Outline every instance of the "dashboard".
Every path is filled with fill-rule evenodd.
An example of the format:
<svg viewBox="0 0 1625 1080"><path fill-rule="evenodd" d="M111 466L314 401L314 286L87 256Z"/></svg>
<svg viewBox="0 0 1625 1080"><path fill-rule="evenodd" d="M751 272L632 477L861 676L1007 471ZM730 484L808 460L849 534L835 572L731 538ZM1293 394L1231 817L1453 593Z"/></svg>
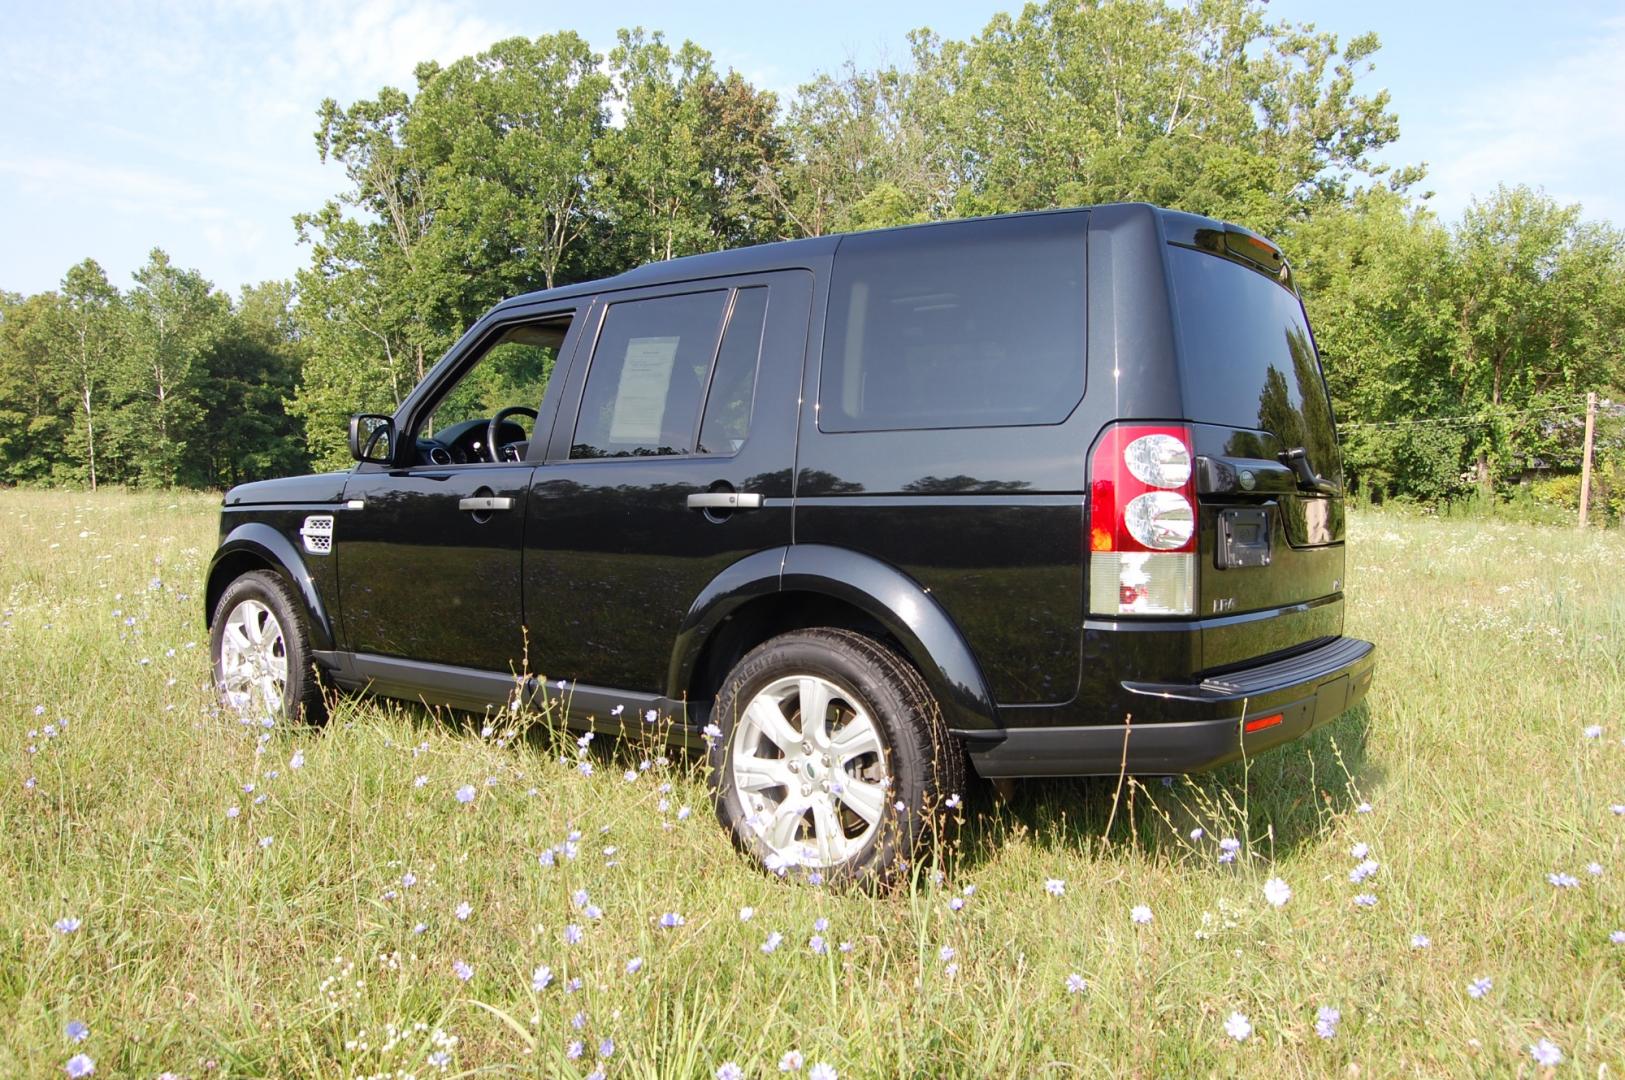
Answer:
<svg viewBox="0 0 1625 1080"><path fill-rule="evenodd" d="M445 465L490 462L485 442L489 418L473 418L440 430L431 438L417 438L416 445L418 463L425 465ZM522 461L528 448L527 437L522 427L515 423L504 421L500 433L503 460Z"/></svg>

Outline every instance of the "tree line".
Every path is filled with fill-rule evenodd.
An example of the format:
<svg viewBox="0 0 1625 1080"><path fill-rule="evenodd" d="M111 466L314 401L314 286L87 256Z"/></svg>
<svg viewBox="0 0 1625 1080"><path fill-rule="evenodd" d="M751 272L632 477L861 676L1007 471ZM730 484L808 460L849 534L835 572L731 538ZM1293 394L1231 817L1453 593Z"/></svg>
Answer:
<svg viewBox="0 0 1625 1080"><path fill-rule="evenodd" d="M993 19L966 42L915 31L905 61L820 75L783 103L689 41L675 48L660 33L624 29L606 57L573 32L510 39L447 65L419 64L411 92L387 86L371 99L320 105L316 152L344 169L344 190L294 222L311 259L291 283L269 283L228 299L157 253L127 293L116 292L92 262L73 268L55 293L0 297L0 481L218 485L310 464L342 467L344 416L355 410L391 411L459 334L493 303L513 294L612 274L647 261L765 241L991 213L1137 199L1243 223L1283 244L1307 300L1356 484L1371 496L1431 500L1508 488L1533 469L1571 464L1578 437L1569 407L1591 389L1617 400L1625 386L1625 238L1528 188L1499 188L1448 224L1427 210L1424 167L1388 168L1379 157L1400 131L1386 91L1364 89L1379 42L1373 34L1348 39L1268 19L1263 4L1245 0L1048 2Z"/></svg>

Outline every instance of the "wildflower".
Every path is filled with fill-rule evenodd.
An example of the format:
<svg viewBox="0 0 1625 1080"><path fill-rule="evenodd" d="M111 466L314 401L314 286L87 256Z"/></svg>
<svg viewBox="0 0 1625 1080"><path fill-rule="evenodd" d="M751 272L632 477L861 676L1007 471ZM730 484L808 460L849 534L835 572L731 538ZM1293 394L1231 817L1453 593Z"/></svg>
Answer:
<svg viewBox="0 0 1625 1080"><path fill-rule="evenodd" d="M1356 808L1355 812L1361 814L1367 814L1372 812L1372 806L1367 802L1361 802Z"/></svg>
<svg viewBox="0 0 1625 1080"><path fill-rule="evenodd" d="M1599 739L1602 735L1603 729L1600 724L1593 724L1583 728L1583 734L1586 739L1592 740Z"/></svg>
<svg viewBox="0 0 1625 1080"><path fill-rule="evenodd" d="M408 871L402 875L401 884L404 888L409 888L416 884L418 879L412 872Z"/></svg>
<svg viewBox="0 0 1625 1080"><path fill-rule="evenodd" d="M428 929L426 924L419 922L412 929L412 933L415 935L421 935Z"/></svg>
<svg viewBox="0 0 1625 1080"><path fill-rule="evenodd" d="M442 1069L448 1067L451 1061L451 1057L450 1053L444 1050L438 1050L431 1053L427 1058L427 1062L430 1066Z"/></svg>
<svg viewBox="0 0 1625 1080"><path fill-rule="evenodd" d="M1189 835L1190 840L1193 842L1198 842L1204 837L1205 833L1203 829L1199 827L1192 829Z"/></svg>
<svg viewBox="0 0 1625 1080"><path fill-rule="evenodd" d="M1611 813L1617 816L1625 816L1625 804L1612 804L1610 807Z"/></svg>
<svg viewBox="0 0 1625 1080"><path fill-rule="evenodd" d="M1315 1032L1322 1040L1330 1040L1336 1036L1341 1017L1340 1011L1336 1008L1331 1006L1323 1006L1318 1011L1315 1023Z"/></svg>
<svg viewBox="0 0 1625 1080"><path fill-rule="evenodd" d="M1245 1015L1238 1012L1232 1012L1225 1022L1224 1029L1227 1035L1239 1042L1245 1041L1253 1032L1253 1028L1249 1020Z"/></svg>
<svg viewBox="0 0 1625 1080"><path fill-rule="evenodd" d="M579 977L573 977L565 983L564 989L567 994L573 994L581 990L584 981Z"/></svg>
<svg viewBox="0 0 1625 1080"><path fill-rule="evenodd" d="M469 902L465 901L458 904L454 911L456 918L460 921L467 921L472 912L472 907Z"/></svg>
<svg viewBox="0 0 1625 1080"><path fill-rule="evenodd" d="M542 992L553 980L553 973L548 966L543 965L538 967L534 970L531 984L533 992Z"/></svg>
<svg viewBox="0 0 1625 1080"><path fill-rule="evenodd" d="M295 751L289 761L289 768L295 770L302 768L305 762L304 754L302 749Z"/></svg>
<svg viewBox="0 0 1625 1080"><path fill-rule="evenodd" d="M714 723L708 723L702 730L702 734L707 741L721 738L723 733L720 728Z"/></svg>
<svg viewBox="0 0 1625 1080"><path fill-rule="evenodd" d="M825 938L815 933L809 940L808 945L811 952L815 955L823 956L828 954L828 946Z"/></svg>
<svg viewBox="0 0 1625 1080"><path fill-rule="evenodd" d="M601 908L593 904L588 904L583 910L583 915L590 920L600 920L603 916L603 912Z"/></svg>
<svg viewBox="0 0 1625 1080"><path fill-rule="evenodd" d="M804 1058L800 1050L792 1049L785 1052L779 1060L778 1067L780 1072L792 1072L799 1071L804 1063Z"/></svg>
<svg viewBox="0 0 1625 1080"><path fill-rule="evenodd" d="M452 965L453 971L457 978L465 982L473 978L474 970L465 960L458 959Z"/></svg>
<svg viewBox="0 0 1625 1080"><path fill-rule="evenodd" d="M581 927L577 924L567 924L564 930L564 940L567 945L574 945L580 943L583 937L583 932Z"/></svg>
<svg viewBox="0 0 1625 1080"><path fill-rule="evenodd" d="M1079 973L1070 973L1065 980L1065 989L1068 994L1078 994L1084 992L1087 988L1087 981Z"/></svg>
<svg viewBox="0 0 1625 1080"><path fill-rule="evenodd" d="M1468 995L1475 999L1481 999L1489 993L1493 986L1492 978L1486 977L1481 977L1471 981L1467 986Z"/></svg>
<svg viewBox="0 0 1625 1080"><path fill-rule="evenodd" d="M739 921L744 922L750 921L754 917L755 911L753 907L747 906L740 908L738 915Z"/></svg>
<svg viewBox="0 0 1625 1080"><path fill-rule="evenodd" d="M1364 842L1358 842L1350 848L1349 855L1356 860L1361 860L1366 859L1369 853L1369 845Z"/></svg>
<svg viewBox="0 0 1625 1080"><path fill-rule="evenodd" d="M470 784L466 784L457 789L455 794L458 801L464 804L470 804L475 800L477 792L475 787Z"/></svg>
<svg viewBox="0 0 1625 1080"><path fill-rule="evenodd" d="M1225 864L1233 862L1236 858L1240 848L1240 841L1232 837L1226 837L1219 840L1220 853L1218 861Z"/></svg>
<svg viewBox="0 0 1625 1080"><path fill-rule="evenodd" d="M61 918L53 924L53 928L60 934L68 934L74 932L79 929L82 924L78 918L69 916Z"/></svg>
<svg viewBox="0 0 1625 1080"><path fill-rule="evenodd" d="M1372 907L1376 905L1378 901L1376 896L1372 894L1360 894L1353 897L1353 902L1356 906L1365 907Z"/></svg>
<svg viewBox="0 0 1625 1080"><path fill-rule="evenodd" d="M769 934L760 947L760 950L765 954L770 954L776 951L782 942L782 936L778 931L774 931Z"/></svg>
<svg viewBox="0 0 1625 1080"><path fill-rule="evenodd" d="M624 711L624 704L618 704L610 711L610 715L614 717L620 716Z"/></svg>
<svg viewBox="0 0 1625 1080"><path fill-rule="evenodd" d="M90 1035L90 1029L84 1022L76 1019L70 1021L65 1025L64 1032L66 1038L75 1043L83 1042Z"/></svg>
<svg viewBox="0 0 1625 1080"><path fill-rule="evenodd" d="M70 1078L80 1078L92 1075L95 1070L95 1063L93 1059L84 1053L78 1053L68 1060L65 1066L65 1071Z"/></svg>
<svg viewBox="0 0 1625 1080"><path fill-rule="evenodd" d="M953 960L956 954L956 950L950 945L943 945L939 951L939 960L945 963Z"/></svg>
<svg viewBox="0 0 1625 1080"><path fill-rule="evenodd" d="M1060 879L1047 879L1045 885L1045 890L1049 895L1058 897L1064 895L1065 889L1065 882Z"/></svg>
<svg viewBox="0 0 1625 1080"><path fill-rule="evenodd" d="M659 924L662 928L669 929L683 926L686 921L682 915L676 912L667 912L660 917Z"/></svg>
<svg viewBox="0 0 1625 1080"><path fill-rule="evenodd" d="M949 979L955 978L959 971L959 965L955 962L950 962L944 968L944 976Z"/></svg>
<svg viewBox="0 0 1625 1080"><path fill-rule="evenodd" d="M230 819L236 819L240 814L240 808L236 804L227 809L226 816Z"/></svg>
<svg viewBox="0 0 1625 1080"><path fill-rule="evenodd" d="M1600 863L1594 862L1590 862L1586 868L1588 873L1592 876L1602 876L1605 870Z"/></svg>
<svg viewBox="0 0 1625 1080"><path fill-rule="evenodd" d="M948 900L947 905L951 911L958 912L964 908L966 901L961 897L953 897Z"/></svg>
<svg viewBox="0 0 1625 1080"><path fill-rule="evenodd" d="M1553 1067L1563 1062L1564 1056L1560 1048L1549 1040L1544 1037L1528 1048L1532 1057L1539 1066Z"/></svg>
<svg viewBox="0 0 1625 1080"><path fill-rule="evenodd" d="M838 947L839 951L844 954L852 952L854 948L853 942L847 941L842 941Z"/></svg>
<svg viewBox="0 0 1625 1080"><path fill-rule="evenodd" d="M623 775L623 780L628 783L634 782L638 779L639 775L638 771L628 769Z"/></svg>
<svg viewBox="0 0 1625 1080"><path fill-rule="evenodd" d="M265 849L269 849L272 845L274 841L274 838L270 836L263 836L258 842L260 848Z"/></svg>
<svg viewBox="0 0 1625 1080"><path fill-rule="evenodd" d="M729 1061L718 1067L714 1074L715 1080L744 1080L745 1075L742 1069L736 1063Z"/></svg>
<svg viewBox="0 0 1625 1080"><path fill-rule="evenodd" d="M961 796L957 792L950 795L945 801L945 806L949 809L958 809L962 804Z"/></svg>
<svg viewBox="0 0 1625 1080"><path fill-rule="evenodd" d="M1367 858L1357 865L1349 872L1348 878L1351 883L1358 884L1363 882L1380 868L1378 861Z"/></svg>
<svg viewBox="0 0 1625 1080"><path fill-rule="evenodd" d="M657 713L655 709L649 709L645 711L643 718L645 723L654 723L657 718Z"/></svg>
<svg viewBox="0 0 1625 1080"><path fill-rule="evenodd" d="M1414 949L1424 949L1431 946L1431 939L1427 934L1418 932L1413 934L1411 938L1411 947Z"/></svg>
<svg viewBox="0 0 1625 1080"><path fill-rule="evenodd" d="M1279 908L1285 905L1292 895L1292 889L1285 881L1277 877L1273 877L1267 880L1263 888L1264 897L1272 906Z"/></svg>
<svg viewBox="0 0 1625 1080"><path fill-rule="evenodd" d="M612 1056L614 1051L614 1041L611 1037L606 1037L601 1040L598 1049L599 1056L606 1059Z"/></svg>
<svg viewBox="0 0 1625 1080"><path fill-rule="evenodd" d="M414 788L421 788L427 785L429 778L425 773L424 775L419 775L414 779L413 784Z"/></svg>
<svg viewBox="0 0 1625 1080"><path fill-rule="evenodd" d="M1625 944L1625 930L1615 930L1610 933L1610 941L1615 944Z"/></svg>
<svg viewBox="0 0 1625 1080"><path fill-rule="evenodd" d="M692 811L690 807L686 805L679 809L676 816L679 821L687 820L691 815Z"/></svg>
<svg viewBox="0 0 1625 1080"><path fill-rule="evenodd" d="M576 1060L581 1057L585 1049L584 1044L581 1040L573 1040L567 1045L566 1054L570 1060Z"/></svg>
<svg viewBox="0 0 1625 1080"><path fill-rule="evenodd" d="M808 1074L809 1080L838 1080L837 1070L829 1064L820 1062L812 1066Z"/></svg>
<svg viewBox="0 0 1625 1080"><path fill-rule="evenodd" d="M625 967L626 974L633 975L639 972L643 966L644 962L642 957L634 957L628 961Z"/></svg>
<svg viewBox="0 0 1625 1080"><path fill-rule="evenodd" d="M1573 888L1578 887L1579 883L1578 879L1572 875L1565 872L1556 872L1547 874L1547 879L1552 886L1559 888Z"/></svg>
<svg viewBox="0 0 1625 1080"><path fill-rule="evenodd" d="M581 761L577 767L578 772L585 777L589 777L593 775L593 767L591 762L587 761Z"/></svg>
<svg viewBox="0 0 1625 1080"><path fill-rule="evenodd" d="M1153 915L1151 909L1146 905L1137 905L1131 909L1130 917L1134 923L1142 925L1148 924L1153 921Z"/></svg>

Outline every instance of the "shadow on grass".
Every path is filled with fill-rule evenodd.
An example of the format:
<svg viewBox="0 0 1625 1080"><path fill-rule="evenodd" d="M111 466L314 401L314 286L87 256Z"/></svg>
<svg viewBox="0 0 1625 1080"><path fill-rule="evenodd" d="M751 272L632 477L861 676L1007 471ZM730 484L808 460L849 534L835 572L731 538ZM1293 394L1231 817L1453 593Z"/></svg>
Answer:
<svg viewBox="0 0 1625 1080"><path fill-rule="evenodd" d="M1337 815L1350 813L1384 783L1383 769L1367 757L1368 734L1373 718L1365 702L1309 735L1243 763L1233 763L1206 774L1172 777L1093 778L1020 781L1008 803L987 783L976 784L966 798L964 819L947 856L963 872L996 860L1001 849L1015 837L1044 849L1102 851L1125 848L1156 858L1212 857L1219 837L1240 838L1248 850L1281 856L1317 842ZM1193 843L1189 832L1200 827L1204 838Z"/></svg>

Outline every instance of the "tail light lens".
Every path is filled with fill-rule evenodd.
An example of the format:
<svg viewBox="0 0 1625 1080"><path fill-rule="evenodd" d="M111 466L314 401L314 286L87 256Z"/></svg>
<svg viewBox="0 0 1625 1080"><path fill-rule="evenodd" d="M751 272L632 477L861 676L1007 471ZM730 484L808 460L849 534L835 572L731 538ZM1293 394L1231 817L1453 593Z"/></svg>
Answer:
<svg viewBox="0 0 1625 1080"><path fill-rule="evenodd" d="M1196 497L1192 474L1193 451L1190 430L1182 426L1129 424L1109 427L1098 442L1091 460L1089 610L1096 615L1190 615L1194 612L1196 531Z"/></svg>

